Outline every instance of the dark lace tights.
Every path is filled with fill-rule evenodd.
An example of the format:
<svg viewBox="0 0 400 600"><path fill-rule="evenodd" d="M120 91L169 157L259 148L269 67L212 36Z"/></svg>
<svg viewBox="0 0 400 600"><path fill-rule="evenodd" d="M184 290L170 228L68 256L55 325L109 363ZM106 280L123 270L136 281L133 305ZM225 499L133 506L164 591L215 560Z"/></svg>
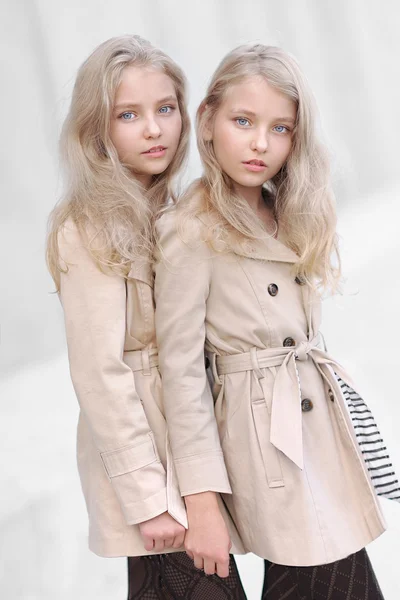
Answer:
<svg viewBox="0 0 400 600"><path fill-rule="evenodd" d="M278 565L265 561L265 574L262 600L384 600L365 549L346 558L329 564L312 567L289 567ZM129 590L128 600L246 600L246 595L243 589L234 558L231 556L229 577L222 579L215 575L209 577L194 567L193 561L183 552L153 556L128 558Z"/></svg>
<svg viewBox="0 0 400 600"><path fill-rule="evenodd" d="M185 552L173 553L142 557L128 557L129 591L128 600L247 600L244 592L234 558L231 555L230 564L230 575L226 578L220 578L216 575L210 576L205 575L203 571L196 569L193 562Z"/></svg>

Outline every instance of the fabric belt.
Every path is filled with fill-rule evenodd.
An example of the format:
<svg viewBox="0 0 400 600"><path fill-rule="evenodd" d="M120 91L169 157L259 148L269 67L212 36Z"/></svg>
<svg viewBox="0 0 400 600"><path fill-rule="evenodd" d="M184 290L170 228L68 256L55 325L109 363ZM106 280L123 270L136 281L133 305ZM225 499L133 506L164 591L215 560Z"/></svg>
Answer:
<svg viewBox="0 0 400 600"><path fill-rule="evenodd" d="M123 357L124 362L130 367L133 372L141 371L145 375L150 375L152 367L157 367L159 363L158 360L158 352L157 348L153 348L149 349L145 349L136 351L128 351L124 352Z"/></svg>
<svg viewBox="0 0 400 600"><path fill-rule="evenodd" d="M346 382L350 382L349 377L342 367L323 350L319 346L322 337L318 335L310 341L304 341L293 347L285 347L269 348L260 350L254 347L248 352L239 354L222 356L213 355L213 360L217 377L229 374L246 371L253 371L258 379L271 417L270 440L273 445L297 465L300 469L304 468L302 429L301 391L300 382L296 361L305 361L311 359L322 376L332 388L336 388L335 372ZM271 394L263 369L270 367L280 367L276 375L272 392L272 403L269 407ZM220 378L219 383L224 383Z"/></svg>

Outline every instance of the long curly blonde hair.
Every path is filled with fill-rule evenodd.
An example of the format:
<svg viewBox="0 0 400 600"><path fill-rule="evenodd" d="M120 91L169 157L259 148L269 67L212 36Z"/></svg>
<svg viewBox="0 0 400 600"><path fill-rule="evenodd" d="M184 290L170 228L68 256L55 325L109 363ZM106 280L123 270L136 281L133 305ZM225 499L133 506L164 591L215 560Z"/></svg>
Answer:
<svg viewBox="0 0 400 600"><path fill-rule="evenodd" d="M214 152L212 141L207 140L212 123L229 87L253 76L262 76L271 85L294 101L297 111L291 152L285 164L279 172L265 184L265 193L272 203L276 218L287 242L300 258L294 268L296 274L312 285L333 290L337 287L340 276L340 260L337 246L335 201L329 182L329 166L326 153L317 139L315 129L315 106L307 82L294 58L278 47L257 44L241 46L233 50L222 60L212 78L205 97L197 112L197 144L204 168L204 175L193 184L179 202L181 216L180 223L181 232L185 229L185 220L203 212L209 213L212 218L208 236L215 249L250 240L259 239L266 235L261 222L245 200L234 193L232 181L221 169Z"/></svg>
<svg viewBox="0 0 400 600"><path fill-rule="evenodd" d="M58 290L61 272L69 268L60 260L57 238L67 220L72 219L86 243L87 248L101 270L110 270L125 277L129 271L129 266L135 259L151 254L153 243L153 224L155 216L169 198L175 201L173 180L185 161L189 145L190 123L186 106L186 80L182 71L170 57L137 35L127 35L110 39L96 48L79 69L73 91L70 109L63 126L60 141L61 158L66 172L66 192L50 215L46 255L48 267ZM170 77L174 85L182 121L182 129L176 154L165 172L154 176L149 189L145 190L127 167L120 163L116 150L110 139L110 120L116 92L121 80L123 70L130 65L157 68Z"/></svg>

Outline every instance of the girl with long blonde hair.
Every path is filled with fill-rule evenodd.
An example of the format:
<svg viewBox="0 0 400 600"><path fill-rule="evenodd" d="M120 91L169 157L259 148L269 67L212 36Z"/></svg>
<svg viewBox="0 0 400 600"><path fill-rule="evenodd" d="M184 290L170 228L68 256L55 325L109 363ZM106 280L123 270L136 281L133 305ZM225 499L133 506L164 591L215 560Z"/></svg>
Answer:
<svg viewBox="0 0 400 600"><path fill-rule="evenodd" d="M340 279L340 263L337 249L335 204L329 181L328 159L315 133L315 111L309 87L295 59L279 48L258 44L239 47L223 59L213 76L197 115L198 145L204 168L203 176L191 186L183 199L157 221L158 243L155 288L157 337L168 431L178 482L187 507L188 525L184 546L198 569L227 576L233 536L239 534L244 549L265 558L264 599L331 598L363 598L383 598L364 548L384 531L385 523L365 458L368 447L359 445L343 390L354 392L347 373L325 350L319 333L321 290L336 290ZM208 378L213 382L212 394L208 392ZM393 496L397 484L390 481Z"/></svg>
<svg viewBox="0 0 400 600"><path fill-rule="evenodd" d="M62 158L66 169L66 190L64 198L51 214L47 252L48 265L58 290L64 312L71 376L80 406L77 446L78 467L89 516L89 548L103 557L128 556L129 599L178 597L185 587L195 590L200 586L207 599L222 588L220 582L196 570L182 548L188 520L171 460L163 408L154 325L153 280L151 265L154 218L169 199L174 200L174 178L181 171L187 152L190 126L186 107L184 74L171 58L142 38L128 35L108 40L95 49L79 69L61 139Z"/></svg>

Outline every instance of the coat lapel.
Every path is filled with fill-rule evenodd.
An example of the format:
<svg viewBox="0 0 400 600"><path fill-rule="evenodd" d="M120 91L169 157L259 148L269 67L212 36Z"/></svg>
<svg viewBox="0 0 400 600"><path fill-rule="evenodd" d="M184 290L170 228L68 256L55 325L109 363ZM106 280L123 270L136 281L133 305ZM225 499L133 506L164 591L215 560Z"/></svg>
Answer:
<svg viewBox="0 0 400 600"><path fill-rule="evenodd" d="M293 264L298 261L298 257L295 252L285 245L281 239L277 239L270 237L265 237L267 238L256 240L247 240L239 244L236 244L232 249L235 254L246 257L260 260L284 262Z"/></svg>
<svg viewBox="0 0 400 600"><path fill-rule="evenodd" d="M232 250L237 255L258 260L282 262L294 264L298 261L298 255L285 244L284 236L280 234L277 239L270 237L260 240L247 240L241 244L237 244ZM319 329L320 319L320 299L316 297L316 293L312 291L309 285L301 285L303 305L307 321L309 339L312 339Z"/></svg>

